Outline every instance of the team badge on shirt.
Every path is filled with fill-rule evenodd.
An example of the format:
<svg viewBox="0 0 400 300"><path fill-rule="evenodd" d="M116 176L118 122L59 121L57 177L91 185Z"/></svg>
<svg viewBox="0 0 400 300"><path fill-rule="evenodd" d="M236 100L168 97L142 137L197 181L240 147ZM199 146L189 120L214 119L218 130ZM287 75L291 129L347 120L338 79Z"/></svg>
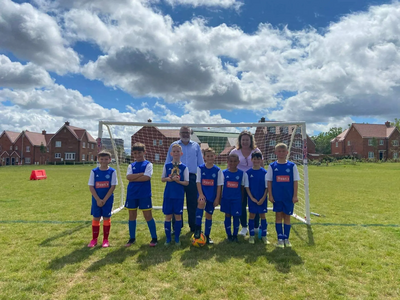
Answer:
<svg viewBox="0 0 400 300"><path fill-rule="evenodd" d="M236 176L236 180L239 180L240 177L238 176Z"/></svg>
<svg viewBox="0 0 400 300"><path fill-rule="evenodd" d="M212 177L215 178L216 176L215 172L213 175L212 173Z"/></svg>
<svg viewBox="0 0 400 300"><path fill-rule="evenodd" d="M286 169L286 172L289 173L290 171L290 169Z"/></svg>
<svg viewBox="0 0 400 300"><path fill-rule="evenodd" d="M108 174L104 177L107 179L111 178L110 177L110 175Z"/></svg>

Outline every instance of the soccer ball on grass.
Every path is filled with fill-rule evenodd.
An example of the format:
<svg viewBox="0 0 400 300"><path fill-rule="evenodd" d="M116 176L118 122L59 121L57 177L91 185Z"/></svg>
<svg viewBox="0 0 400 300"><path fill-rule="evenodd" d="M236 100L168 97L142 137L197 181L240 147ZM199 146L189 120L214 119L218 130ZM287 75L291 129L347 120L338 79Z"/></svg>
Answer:
<svg viewBox="0 0 400 300"><path fill-rule="evenodd" d="M201 232L200 237L201 238L195 239L194 234L191 236L191 244L196 247L201 247L205 245L206 243L206 238L204 234L202 233Z"/></svg>

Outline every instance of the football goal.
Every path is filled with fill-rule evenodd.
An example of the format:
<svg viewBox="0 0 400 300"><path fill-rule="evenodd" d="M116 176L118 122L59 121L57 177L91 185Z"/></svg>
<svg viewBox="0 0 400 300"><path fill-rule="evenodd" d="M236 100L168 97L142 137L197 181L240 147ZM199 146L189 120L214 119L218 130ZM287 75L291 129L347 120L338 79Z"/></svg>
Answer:
<svg viewBox="0 0 400 300"><path fill-rule="evenodd" d="M274 151L276 143L284 143L288 145L288 159L296 163L300 176L298 195L299 201L295 206L293 217L305 223L310 225L310 213L307 160L307 139L305 122L269 122L226 124L188 124L156 123L150 122L144 123L130 122L100 121L98 129L98 151L106 149L111 152L115 163L113 167L117 170L119 185L116 189L115 196L113 214L124 208L127 183L126 174L129 161L134 162L129 153L132 145L138 141L146 145L146 159L153 163L153 175L151 180L153 205L155 209L161 209L165 183L161 182L162 167L165 163L169 147L172 142L179 140L179 131L182 126L187 126L191 128L191 139L199 144L202 150L211 147L216 151L216 163L222 170L227 168L227 158L231 150L236 147L239 133L245 129L253 134L256 146L262 152L265 168L276 159ZM268 209L273 210L270 202Z"/></svg>

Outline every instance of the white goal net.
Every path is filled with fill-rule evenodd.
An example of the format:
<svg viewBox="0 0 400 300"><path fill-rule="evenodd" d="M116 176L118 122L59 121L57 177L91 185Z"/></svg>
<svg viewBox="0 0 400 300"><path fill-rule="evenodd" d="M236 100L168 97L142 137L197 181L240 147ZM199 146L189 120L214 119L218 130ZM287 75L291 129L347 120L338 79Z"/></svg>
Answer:
<svg viewBox="0 0 400 300"><path fill-rule="evenodd" d="M307 162L307 143L306 126L304 122L270 122L227 124L184 124L156 123L150 122L146 123L99 121L98 150L107 149L111 152L116 164L112 165L117 171L119 184L115 192L113 214L124 208L127 183L126 174L129 161L133 162L130 152L132 145L137 142L145 144L146 148L146 159L153 163L153 175L151 180L153 205L155 209L161 208L165 183L161 183L161 175L170 144L180 139L179 131L182 126L188 126L192 129L191 140L196 141L203 150L211 146L216 152L216 165L225 170L227 166L227 157L231 150L236 147L239 133L244 130L250 131L254 137L256 145L263 155L265 168L276 159L274 151L276 143L284 143L288 145L288 160L295 162L298 168L301 179L299 183L298 194L299 201L295 206L293 217L305 223L310 225L310 215ZM268 209L272 211L272 204L268 203ZM127 158L123 153L125 149Z"/></svg>

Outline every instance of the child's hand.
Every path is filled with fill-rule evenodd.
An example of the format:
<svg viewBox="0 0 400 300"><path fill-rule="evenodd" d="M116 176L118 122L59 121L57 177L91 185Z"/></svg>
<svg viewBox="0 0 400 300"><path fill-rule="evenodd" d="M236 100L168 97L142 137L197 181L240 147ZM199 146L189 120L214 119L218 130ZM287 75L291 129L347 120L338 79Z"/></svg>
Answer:
<svg viewBox="0 0 400 300"><path fill-rule="evenodd" d="M199 195L198 202L200 203L204 203L206 199L204 195Z"/></svg>
<svg viewBox="0 0 400 300"><path fill-rule="evenodd" d="M258 203L258 201L253 197L251 197L252 202L256 203L257 205Z"/></svg>
<svg viewBox="0 0 400 300"><path fill-rule="evenodd" d="M273 197L271 197L273 196L269 197L269 201L272 203L274 203L275 202Z"/></svg>
<svg viewBox="0 0 400 300"><path fill-rule="evenodd" d="M292 201L294 202L292 203L297 203L298 201L298 197L296 196L294 196Z"/></svg>
<svg viewBox="0 0 400 300"><path fill-rule="evenodd" d="M104 204L102 200L96 200L97 205L98 207L102 207Z"/></svg>
<svg viewBox="0 0 400 300"><path fill-rule="evenodd" d="M218 206L219 205L219 201L217 200L215 200L213 204L214 208Z"/></svg>
<svg viewBox="0 0 400 300"><path fill-rule="evenodd" d="M266 198L262 199L256 203L259 205L262 205L264 203L265 199Z"/></svg>

